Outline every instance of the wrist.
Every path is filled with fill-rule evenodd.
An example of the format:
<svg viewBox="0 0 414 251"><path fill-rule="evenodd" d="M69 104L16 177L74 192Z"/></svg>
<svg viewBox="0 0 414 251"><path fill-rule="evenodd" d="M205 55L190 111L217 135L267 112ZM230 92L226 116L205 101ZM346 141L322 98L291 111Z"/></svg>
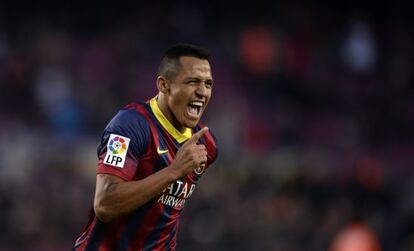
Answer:
<svg viewBox="0 0 414 251"><path fill-rule="evenodd" d="M172 164L168 166L164 169L167 171L168 174L168 178L169 176L172 182L177 180L183 176L183 174L177 169L172 166Z"/></svg>

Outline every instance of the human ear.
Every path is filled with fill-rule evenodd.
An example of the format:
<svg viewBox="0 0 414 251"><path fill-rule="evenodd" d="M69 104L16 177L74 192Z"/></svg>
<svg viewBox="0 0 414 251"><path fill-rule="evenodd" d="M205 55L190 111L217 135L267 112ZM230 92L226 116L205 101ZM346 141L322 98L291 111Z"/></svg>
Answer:
<svg viewBox="0 0 414 251"><path fill-rule="evenodd" d="M160 92L165 94L168 93L169 89L169 84L168 84L166 79L162 76L159 76L157 79L157 87L159 91Z"/></svg>

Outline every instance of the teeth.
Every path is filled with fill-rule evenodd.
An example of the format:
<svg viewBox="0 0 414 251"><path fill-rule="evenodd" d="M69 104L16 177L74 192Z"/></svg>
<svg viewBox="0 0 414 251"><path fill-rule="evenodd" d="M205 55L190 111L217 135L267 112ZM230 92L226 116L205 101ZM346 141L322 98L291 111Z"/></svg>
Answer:
<svg viewBox="0 0 414 251"><path fill-rule="evenodd" d="M201 107L203 106L203 102L199 101L194 101L189 104L191 105Z"/></svg>

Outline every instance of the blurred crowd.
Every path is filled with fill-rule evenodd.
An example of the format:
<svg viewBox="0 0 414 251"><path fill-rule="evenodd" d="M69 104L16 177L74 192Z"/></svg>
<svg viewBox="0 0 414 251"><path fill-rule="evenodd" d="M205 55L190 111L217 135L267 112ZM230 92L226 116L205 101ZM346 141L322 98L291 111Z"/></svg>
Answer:
<svg viewBox="0 0 414 251"><path fill-rule="evenodd" d="M178 250L205 250L344 251L414 250L414 96L413 73L414 47L413 20L408 3L400 1L371 5L363 2L345 5L317 1L309 5L286 1L279 2L267 1L233 4L214 1L203 3L183 1L114 4L90 2L81 6L47 1L23 7L10 3L0 8L0 221L4 223L0 236L0 250L68 250L86 222L89 209L92 205L95 182L96 150L102 130L116 112L125 105L136 100L147 100L156 94L155 78L160 57L166 48L178 42L189 42L209 48L212 55L211 62L215 81L213 97L204 120L218 138L220 151L218 160L205 175L183 213L179 233ZM358 249L348 249L362 239L371 244L361 244Z"/></svg>

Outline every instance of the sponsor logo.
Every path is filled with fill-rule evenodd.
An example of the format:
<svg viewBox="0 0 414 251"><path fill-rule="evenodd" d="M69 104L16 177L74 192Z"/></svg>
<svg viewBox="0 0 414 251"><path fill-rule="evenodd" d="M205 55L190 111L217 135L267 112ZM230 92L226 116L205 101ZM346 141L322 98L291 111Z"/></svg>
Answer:
<svg viewBox="0 0 414 251"><path fill-rule="evenodd" d="M168 150L163 150L159 148L159 145L157 148L157 153L160 155L164 154L168 152Z"/></svg>
<svg viewBox="0 0 414 251"><path fill-rule="evenodd" d="M177 180L169 185L166 189L164 189L162 193L158 199L157 202L167 206L173 207L174 209L181 210L184 206L187 199L191 196L194 191L196 187L196 184L183 181L184 180Z"/></svg>
<svg viewBox="0 0 414 251"><path fill-rule="evenodd" d="M130 140L129 138L125 137L115 134L110 134L110 137L108 141L107 148L107 153L104 159L104 164L110 165L122 168L124 167L124 165L129 144Z"/></svg>
<svg viewBox="0 0 414 251"><path fill-rule="evenodd" d="M201 163L200 166L195 169L194 170L195 174L200 175L201 175L205 172L206 164L207 163Z"/></svg>

